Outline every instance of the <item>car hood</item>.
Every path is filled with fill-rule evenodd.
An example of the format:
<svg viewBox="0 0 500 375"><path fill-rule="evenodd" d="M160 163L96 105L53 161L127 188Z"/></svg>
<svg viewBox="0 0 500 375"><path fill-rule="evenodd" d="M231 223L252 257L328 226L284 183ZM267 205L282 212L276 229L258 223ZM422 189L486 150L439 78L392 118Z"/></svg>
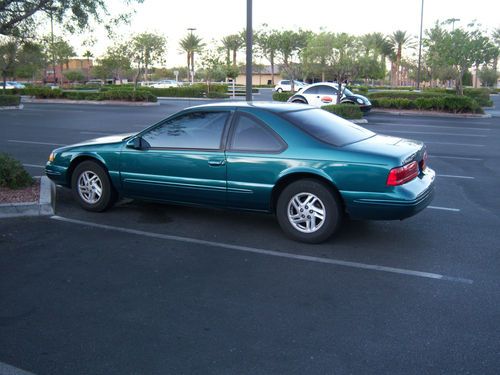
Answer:
<svg viewBox="0 0 500 375"><path fill-rule="evenodd" d="M75 144L71 145L71 147L79 146L94 145L108 144L119 143L136 134L137 133L125 133L121 134L113 135L101 137L85 141Z"/></svg>
<svg viewBox="0 0 500 375"><path fill-rule="evenodd" d="M354 101L355 100L358 98L362 100L364 103L371 104L371 103L368 98L362 95L358 94L351 94L353 95L343 96L349 99Z"/></svg>
<svg viewBox="0 0 500 375"><path fill-rule="evenodd" d="M396 137L377 134L376 135L356 143L346 146L350 150L382 156L386 157L397 158L402 165L414 160L421 160L425 151L425 146L423 142L419 141Z"/></svg>

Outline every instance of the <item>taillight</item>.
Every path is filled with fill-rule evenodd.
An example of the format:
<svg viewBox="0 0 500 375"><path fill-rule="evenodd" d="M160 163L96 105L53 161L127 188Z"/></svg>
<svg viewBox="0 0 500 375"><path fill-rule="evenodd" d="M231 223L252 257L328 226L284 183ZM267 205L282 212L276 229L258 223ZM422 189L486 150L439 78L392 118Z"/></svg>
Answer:
<svg viewBox="0 0 500 375"><path fill-rule="evenodd" d="M419 170L418 163L415 161L407 164L401 167L393 168L389 173L387 180L387 186L396 186L401 185L416 178L419 174Z"/></svg>

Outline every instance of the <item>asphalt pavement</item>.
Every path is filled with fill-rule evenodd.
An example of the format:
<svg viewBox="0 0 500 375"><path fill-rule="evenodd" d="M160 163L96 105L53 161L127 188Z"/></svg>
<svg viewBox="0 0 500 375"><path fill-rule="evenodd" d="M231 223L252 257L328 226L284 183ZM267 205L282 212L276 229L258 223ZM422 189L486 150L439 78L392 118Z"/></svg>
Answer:
<svg viewBox="0 0 500 375"><path fill-rule="evenodd" d="M370 113L366 127L380 133L426 141L430 166L437 171L437 191L430 208L405 221L347 221L336 237L321 245L305 245L285 239L272 215L173 206L125 200L103 214L90 213L79 209L66 189L58 188L55 217L0 220L0 363L20 375L21 369L36 374L483 374L497 374L500 363L500 280L498 251L500 220L498 185L500 178L500 118L461 118L404 116ZM18 158L34 176L42 174L45 161L52 148L103 135L137 131L197 101L168 100L155 107L130 107L27 104L22 111L3 111L0 118L0 149Z"/></svg>

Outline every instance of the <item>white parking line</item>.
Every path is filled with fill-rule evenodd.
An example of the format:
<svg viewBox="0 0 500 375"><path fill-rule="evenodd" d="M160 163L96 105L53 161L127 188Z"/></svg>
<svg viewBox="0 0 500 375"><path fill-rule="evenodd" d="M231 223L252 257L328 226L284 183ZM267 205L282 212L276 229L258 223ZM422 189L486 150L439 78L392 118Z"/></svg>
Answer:
<svg viewBox="0 0 500 375"><path fill-rule="evenodd" d="M14 143L33 144L45 145L56 146L65 146L65 144L52 143L33 141L14 140L8 140L8 142Z"/></svg>
<svg viewBox="0 0 500 375"><path fill-rule="evenodd" d="M468 179L475 179L475 177L466 176L454 175L438 174L439 177L451 178Z"/></svg>
<svg viewBox="0 0 500 375"><path fill-rule="evenodd" d="M41 165L27 164L21 164L25 167L38 168L45 168L45 165Z"/></svg>
<svg viewBox="0 0 500 375"><path fill-rule="evenodd" d="M194 244L216 247L232 250L291 259L340 266L353 268L393 273L424 278L449 281L472 284L473 280L439 274L385 266L346 261L334 259L317 257L290 253L229 244L219 242L203 240L193 238L162 234L96 223L56 216L52 216L50 219L91 227L148 237Z"/></svg>
<svg viewBox="0 0 500 375"><path fill-rule="evenodd" d="M429 128L437 128L446 129L463 130L484 131L491 131L491 129L485 128L460 127L456 126L448 126L430 125L408 124L401 124L381 123L373 123L373 125L390 126L410 127ZM481 125L489 125L485 123Z"/></svg>
<svg viewBox="0 0 500 375"><path fill-rule="evenodd" d="M449 159L464 160L477 161L481 161L484 159L478 158L467 157L451 156L446 156L430 154L429 157L434 158Z"/></svg>
<svg viewBox="0 0 500 375"><path fill-rule="evenodd" d="M15 367L5 363L1 362L0 363L0 375L36 375L32 373Z"/></svg>
<svg viewBox="0 0 500 375"><path fill-rule="evenodd" d="M113 133L105 132L99 132L95 131L97 132L89 131L81 131L80 134L89 135L101 135L103 136L110 135Z"/></svg>
<svg viewBox="0 0 500 375"><path fill-rule="evenodd" d="M454 212L460 212L460 209L454 208L443 207L435 206L429 206L426 208L431 209L440 210Z"/></svg>
<svg viewBox="0 0 500 375"><path fill-rule="evenodd" d="M460 133L454 133L434 132L430 132L412 131L392 130L384 130L379 133L394 133L415 134L436 135L455 136L476 137L485 138L489 136L487 135L468 134Z"/></svg>
<svg viewBox="0 0 500 375"><path fill-rule="evenodd" d="M483 147L486 145L478 144L470 144L458 143L440 142L429 141L425 141L424 143L429 144L438 144L447 145L462 146L479 147Z"/></svg>

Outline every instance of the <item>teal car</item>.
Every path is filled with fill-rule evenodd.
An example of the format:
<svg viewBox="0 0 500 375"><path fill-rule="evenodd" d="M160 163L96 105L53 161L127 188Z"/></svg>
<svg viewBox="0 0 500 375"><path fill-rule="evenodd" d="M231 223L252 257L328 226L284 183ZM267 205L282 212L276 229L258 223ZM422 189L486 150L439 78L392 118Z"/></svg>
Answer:
<svg viewBox="0 0 500 375"><path fill-rule="evenodd" d="M318 244L333 235L346 215L354 219L399 220L415 215L429 204L433 197L435 172L426 165L426 148L422 142L377 134L323 110L302 104L284 103L241 103L207 104L188 108L138 133L104 137L57 149L52 152L46 165L46 175L56 183L72 189L75 199L87 211L105 211L120 197L126 197L188 205L214 206L242 210L260 211L275 214L283 231L294 240Z"/></svg>

